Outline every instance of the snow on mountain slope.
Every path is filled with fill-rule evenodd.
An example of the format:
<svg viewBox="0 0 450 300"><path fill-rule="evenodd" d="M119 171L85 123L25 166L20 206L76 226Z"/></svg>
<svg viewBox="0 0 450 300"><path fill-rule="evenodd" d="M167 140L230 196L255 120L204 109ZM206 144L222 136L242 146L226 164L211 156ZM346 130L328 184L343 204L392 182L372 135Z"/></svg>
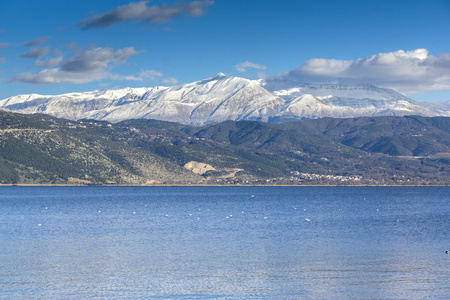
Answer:
<svg viewBox="0 0 450 300"><path fill-rule="evenodd" d="M171 87L131 88L66 94L53 96L31 95L22 95L8 98L0 101L0 108L21 113L44 113L64 118L75 119L88 118L116 122L128 119L149 118L197 125L228 120L241 120L245 119L266 121L283 107L284 101L270 93L251 80L237 77L228 77L221 72L213 77L203 80L187 84Z"/></svg>
<svg viewBox="0 0 450 300"><path fill-rule="evenodd" d="M220 73L210 78L191 83L170 87L131 88L95 91L83 93L73 93L51 96L45 96L36 94L15 96L0 101L0 108L21 113L43 113L70 119L95 119L116 122L128 119L148 118L198 125L229 120L254 120L273 122L307 118L375 116L382 115L406 115L417 114L426 116L449 115L449 111L443 106L428 106L428 109L416 102L392 90L379 88L372 85L305 84L284 80L252 80L236 77L231 77Z"/></svg>
<svg viewBox="0 0 450 300"><path fill-rule="evenodd" d="M316 117L346 117L369 116L379 116L384 115L399 116L416 114L426 116L433 116L438 114L442 114L442 112L437 113L428 109L416 102L390 89L380 88L370 84L342 85L344 84L312 84L298 83L293 81L281 79L263 80L262 79L257 81L260 85L275 95L280 97L286 100L290 100L305 95L313 95L317 98L333 106L333 111L328 110L324 110Z"/></svg>
<svg viewBox="0 0 450 300"><path fill-rule="evenodd" d="M284 79L260 80L256 81L263 87L274 94L286 97L294 97L303 94L312 94L317 97L325 97L332 96L337 98L352 99L366 99L390 101L393 100L410 100L410 99L392 90L383 88L379 88L373 85L369 84L343 85L345 84L316 84L300 83L293 81Z"/></svg>
<svg viewBox="0 0 450 300"><path fill-rule="evenodd" d="M298 119L299 115L302 118L319 118L323 116L327 116L335 112L337 108L334 106L325 102L317 97L309 94L305 94L291 99L286 101L285 106L281 112L274 117L280 120Z"/></svg>
<svg viewBox="0 0 450 300"><path fill-rule="evenodd" d="M443 116L450 117L450 101L446 101L448 102L416 102L417 104L426 108L431 111L440 116Z"/></svg>

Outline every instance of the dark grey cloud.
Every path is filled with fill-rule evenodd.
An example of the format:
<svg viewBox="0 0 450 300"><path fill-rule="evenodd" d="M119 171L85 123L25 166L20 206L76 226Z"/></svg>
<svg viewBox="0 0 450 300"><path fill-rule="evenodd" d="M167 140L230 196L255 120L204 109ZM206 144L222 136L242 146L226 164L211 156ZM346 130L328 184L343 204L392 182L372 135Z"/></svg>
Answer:
<svg viewBox="0 0 450 300"><path fill-rule="evenodd" d="M50 52L50 48L48 47L45 47L41 48L34 48L30 49L27 53L22 54L21 57L35 59L39 59L49 54Z"/></svg>
<svg viewBox="0 0 450 300"><path fill-rule="evenodd" d="M141 53L141 51L137 51L132 47L121 49L114 52L111 48L99 48L89 49L75 56L68 59L61 63L61 70L66 72L79 73L89 72L103 70L110 64L119 64L124 62L130 57L136 54Z"/></svg>
<svg viewBox="0 0 450 300"><path fill-rule="evenodd" d="M85 30L95 28L106 28L118 23L135 21L143 23L167 23L170 19L186 15L196 17L202 15L204 8L213 5L214 1L210 0L206 1L179 2L172 4L167 4L148 6L148 1L133 2L116 8L103 14L93 16L85 19L77 24Z"/></svg>
<svg viewBox="0 0 450 300"><path fill-rule="evenodd" d="M39 66L51 65L57 63L58 67L41 70L39 73L22 73L11 78L9 82L21 82L37 84L55 84L70 83L77 84L90 82L107 78L120 78L115 75L110 73L110 69L127 61L132 56L142 52L136 50L132 47L115 50L109 48L92 48L85 50L78 50L75 55L63 61L61 58L49 59L45 61L37 62ZM59 59L60 62L55 61Z"/></svg>
<svg viewBox="0 0 450 300"><path fill-rule="evenodd" d="M50 37L48 36L46 37L40 37L28 42L23 44L25 46L30 47L39 46L45 44Z"/></svg>
<svg viewBox="0 0 450 300"><path fill-rule="evenodd" d="M7 32L4 30L0 30L0 34L3 34Z"/></svg>
<svg viewBox="0 0 450 300"><path fill-rule="evenodd" d="M5 42L0 42L0 49L2 49L6 48L10 46L10 44Z"/></svg>

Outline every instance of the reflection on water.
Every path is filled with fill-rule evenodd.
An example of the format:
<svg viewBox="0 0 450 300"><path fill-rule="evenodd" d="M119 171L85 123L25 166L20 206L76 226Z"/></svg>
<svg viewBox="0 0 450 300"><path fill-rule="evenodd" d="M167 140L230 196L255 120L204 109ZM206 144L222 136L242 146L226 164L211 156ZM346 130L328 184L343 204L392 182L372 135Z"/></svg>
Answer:
<svg viewBox="0 0 450 300"><path fill-rule="evenodd" d="M146 299L150 298L227 299L389 299L420 298L446 299L450 293L450 256L444 253L450 246L448 197L450 189L445 187L409 188L258 187L221 187L77 187L1 187L0 196L0 298L101 299Z"/></svg>

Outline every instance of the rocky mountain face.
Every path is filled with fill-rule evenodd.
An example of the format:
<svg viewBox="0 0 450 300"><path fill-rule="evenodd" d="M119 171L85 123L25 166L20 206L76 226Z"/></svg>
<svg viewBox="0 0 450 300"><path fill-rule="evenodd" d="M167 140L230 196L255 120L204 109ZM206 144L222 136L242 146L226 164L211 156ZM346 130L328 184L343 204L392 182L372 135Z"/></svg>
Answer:
<svg viewBox="0 0 450 300"><path fill-rule="evenodd" d="M90 119L118 122L130 119L156 119L198 126L228 120L252 120L272 123L303 119L313 119L326 117L343 118L366 116L399 116L410 115L433 116L450 116L450 105L438 104L427 104L416 102L392 90L376 87L371 85L306 84L285 80L250 80L238 77L231 77L221 73L210 78L191 83L170 87L130 88L48 96L34 94L14 96L0 101L0 109L27 114L42 113L73 120Z"/></svg>

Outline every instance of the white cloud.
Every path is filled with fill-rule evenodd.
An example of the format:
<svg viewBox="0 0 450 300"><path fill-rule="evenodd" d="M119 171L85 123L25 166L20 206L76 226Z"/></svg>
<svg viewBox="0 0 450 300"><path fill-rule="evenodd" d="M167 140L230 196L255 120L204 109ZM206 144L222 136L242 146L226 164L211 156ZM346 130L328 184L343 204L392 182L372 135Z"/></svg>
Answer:
<svg viewBox="0 0 450 300"><path fill-rule="evenodd" d="M176 78L172 77L169 77L162 79L162 82L166 84L173 85L177 84L178 82L178 80Z"/></svg>
<svg viewBox="0 0 450 300"><path fill-rule="evenodd" d="M136 81L151 81L163 76L163 73L157 71L151 70L147 70L139 73L139 76L129 75L127 76L114 74L110 77L116 80Z"/></svg>
<svg viewBox="0 0 450 300"><path fill-rule="evenodd" d="M278 74L278 77L282 77L293 80L303 82L333 82L337 81L343 83L371 83L383 87L391 88L403 93L422 92L434 90L441 90L450 89L450 53L445 53L435 56L429 55L427 49L418 49L410 51L397 50L393 52L376 54L366 58L360 58L354 61L350 60L339 60L315 58L307 61L297 69L288 71Z"/></svg>
<svg viewBox="0 0 450 300"><path fill-rule="evenodd" d="M139 77L143 79L141 80L153 80L159 77L163 77L164 76L163 73L157 71L151 70L147 70L139 73Z"/></svg>
<svg viewBox="0 0 450 300"><path fill-rule="evenodd" d="M139 77L132 75L125 75L113 74L109 74L109 76L108 77L115 80L126 81L142 81L144 80L140 77Z"/></svg>
<svg viewBox="0 0 450 300"><path fill-rule="evenodd" d="M85 83L115 76L119 76L110 73L110 69L127 61L132 56L142 52L143 51L137 51L132 47L115 50L109 48L90 48L86 50L82 50L74 49L75 55L65 60L60 62L58 67L50 69L45 69L37 73L22 73L15 76L10 79L11 82L22 82L38 84ZM40 63L50 65L57 62L50 59Z"/></svg>
<svg viewBox="0 0 450 300"><path fill-rule="evenodd" d="M238 64L233 67L235 67L237 71L241 72L245 72L250 68L262 70L266 69L266 66L262 65L260 65L247 61L244 62L239 64Z"/></svg>
<svg viewBox="0 0 450 300"><path fill-rule="evenodd" d="M53 69L45 69L37 73L32 73L28 72L19 74L11 78L11 82L20 82L36 84L50 84L75 83L75 84L88 82L102 79L104 76L104 74L92 73L87 76L81 73L73 73L61 71L59 68L55 68Z"/></svg>

